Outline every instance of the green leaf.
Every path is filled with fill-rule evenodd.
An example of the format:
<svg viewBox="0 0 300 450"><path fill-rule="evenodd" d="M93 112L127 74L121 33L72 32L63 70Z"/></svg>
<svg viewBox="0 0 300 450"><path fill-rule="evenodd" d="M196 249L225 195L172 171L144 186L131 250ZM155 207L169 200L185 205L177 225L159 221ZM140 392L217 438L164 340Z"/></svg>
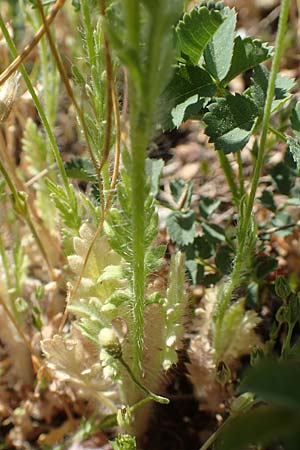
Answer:
<svg viewBox="0 0 300 450"><path fill-rule="evenodd" d="M119 434L115 440L116 441L110 441L110 442L112 446L113 450L136 450L136 440L134 436L132 436L124 434Z"/></svg>
<svg viewBox="0 0 300 450"><path fill-rule="evenodd" d="M233 53L236 21L236 13L234 9L225 8L225 20L216 32L208 44L204 52L204 55L207 71L217 79L220 80L224 79L228 72L231 65L231 61Z"/></svg>
<svg viewBox="0 0 300 450"><path fill-rule="evenodd" d="M194 241L195 235L195 214L193 211L189 211L185 213L177 212L172 212L167 219L167 229L169 234L172 241L177 243L180 246L185 246L189 244Z"/></svg>
<svg viewBox="0 0 300 450"><path fill-rule="evenodd" d="M186 65L179 65L176 70L173 77L164 92L161 99L161 109L166 112L166 117L162 123L163 129L179 127L183 121L186 121L187 119L199 116L211 96L212 97L216 92L216 86L210 75L203 69L196 66Z"/></svg>
<svg viewBox="0 0 300 450"><path fill-rule="evenodd" d="M215 444L215 450L243 450L251 443L265 444L272 443L281 437L289 435L292 430L297 430L300 424L300 417L292 412L288 410L265 406L260 406L244 414L228 421L224 426Z"/></svg>
<svg viewBox="0 0 300 450"><path fill-rule="evenodd" d="M232 60L230 69L227 75L223 81L223 84L226 84L238 75L247 71L251 69L270 58L271 58L272 54L272 49L260 40L254 39L247 37L243 39L239 36L237 36L234 43L234 47Z"/></svg>
<svg viewBox="0 0 300 450"><path fill-rule="evenodd" d="M250 391L258 395L261 399L265 401L281 407L294 409L300 411L300 387L299 383L300 375L299 359L294 360L279 361L265 360L253 368L248 371L240 387L241 392L245 392Z"/></svg>
<svg viewBox="0 0 300 450"><path fill-rule="evenodd" d="M225 240L225 233L223 229L217 225L213 224L208 224L203 222L202 225L203 230L208 241L214 244L222 242L226 241Z"/></svg>
<svg viewBox="0 0 300 450"><path fill-rule="evenodd" d="M185 197L185 201L183 205L182 204L182 208L187 209L190 205L192 194L193 187L193 183L189 181L187 181L180 179L175 179L170 182L170 188L172 196L176 204L177 203L181 200L182 195L183 195L185 190L187 189L187 191Z"/></svg>
<svg viewBox="0 0 300 450"><path fill-rule="evenodd" d="M193 9L190 13L186 13L183 18L176 27L177 36L181 52L189 57L190 61L195 65L198 65L201 56L206 46L214 34L218 29L224 20L219 12L213 10L209 11L205 6L198 9Z"/></svg>
<svg viewBox="0 0 300 450"><path fill-rule="evenodd" d="M253 75L252 84L249 92L251 97L255 103L261 114L263 113L267 94L268 83L269 77L269 72L265 66L260 65L254 68ZM274 98L272 104L272 112L276 111L278 108L290 98L290 91L294 85L294 80L286 76L278 74L276 79L275 88Z"/></svg>
<svg viewBox="0 0 300 450"><path fill-rule="evenodd" d="M211 198L203 196L200 197L199 206L200 214L206 219L208 219L220 205L221 201Z"/></svg>
<svg viewBox="0 0 300 450"><path fill-rule="evenodd" d="M146 161L146 173L147 175L150 179L150 191L153 196L156 197L159 191L159 184L162 170L164 166L164 161L161 159L154 160L154 159L147 158Z"/></svg>
<svg viewBox="0 0 300 450"><path fill-rule="evenodd" d="M266 276L277 268L278 264L277 260L274 258L270 256L266 255L259 255L254 258L253 263L253 271L255 276L257 280L261 280L265 278Z"/></svg>
<svg viewBox="0 0 300 450"><path fill-rule="evenodd" d="M298 101L296 105L291 114L291 120L292 128L298 140L300 140L300 101Z"/></svg>
<svg viewBox="0 0 300 450"><path fill-rule="evenodd" d="M277 208L275 202L274 197L272 192L266 189L263 192L261 197L259 197L260 202L268 209L273 212L275 212Z"/></svg>
<svg viewBox="0 0 300 450"><path fill-rule="evenodd" d="M215 149L224 151L226 153L234 152L243 148L249 140L254 122L258 114L257 108L253 101L249 98L239 94L234 95L228 95L226 98L218 99L208 107L209 112L203 117L207 125L206 130L206 134L210 137L210 141L215 144Z"/></svg>
<svg viewBox="0 0 300 450"><path fill-rule="evenodd" d="M221 273L225 274L229 274L232 270L233 261L234 255L231 248L228 246L224 246L220 247L216 254L215 262L218 269L219 269Z"/></svg>
<svg viewBox="0 0 300 450"><path fill-rule="evenodd" d="M204 269L203 265L199 264L194 260L186 260L185 264L192 284L195 285L199 284L202 282L204 274Z"/></svg>
<svg viewBox="0 0 300 450"><path fill-rule="evenodd" d="M291 216L287 211L281 210L283 211L280 211L272 218L271 223L274 227L283 227L287 225L292 224L293 221ZM284 230L280 230L276 232L277 237L278 236L283 236L281 237L287 236L291 234L293 230L293 226L289 228Z"/></svg>
<svg viewBox="0 0 300 450"><path fill-rule="evenodd" d="M88 158L75 157L68 161L64 164L66 172L68 177L88 182L93 182L97 181L97 176L96 178L95 170L91 162Z"/></svg>
<svg viewBox="0 0 300 450"><path fill-rule="evenodd" d="M287 136L287 141L289 148L290 151L297 166L298 170L300 170L300 145L299 141L290 136Z"/></svg>
<svg viewBox="0 0 300 450"><path fill-rule="evenodd" d="M270 173L271 176L277 188L280 193L285 195L289 195L292 186L289 168L282 162L281 162L271 168Z"/></svg>

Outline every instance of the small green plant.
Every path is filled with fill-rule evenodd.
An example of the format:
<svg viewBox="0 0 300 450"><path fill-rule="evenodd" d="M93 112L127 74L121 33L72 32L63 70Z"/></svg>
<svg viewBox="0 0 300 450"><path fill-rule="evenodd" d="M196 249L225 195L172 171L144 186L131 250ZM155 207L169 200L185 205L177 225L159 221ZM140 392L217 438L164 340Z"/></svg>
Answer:
<svg viewBox="0 0 300 450"><path fill-rule="evenodd" d="M120 433L111 444L115 450L137 449L136 441L145 431L153 402L168 404L165 375L178 363L178 352L187 349L190 361L187 365L197 400L207 402L208 410L229 413L229 419L202 445L203 450L214 444L216 449L237 449L254 442L269 443L272 428L279 426L276 438L282 439L284 449L291 450L298 435L299 416L298 393L294 399L290 391L298 392L293 371L298 374L297 347L294 342L299 322L299 281L276 275L278 260L267 246L271 234L291 235L297 224L286 210L286 205L299 205L299 187L295 181L300 172L300 107L291 94L295 81L278 73L290 2L282 0L275 49L258 39L236 33L237 14L235 9L211 0L189 8L189 2L178 0L155 0L71 1L19 0L18 5L23 16L19 31L34 37L19 54L12 34L0 14L0 28L13 61L0 75L0 209L9 211L0 220L0 269L1 338L12 361L14 376L31 387L38 372L34 398L56 390L57 399L62 396L70 432L75 427L66 400L75 394L86 402L88 419L83 421L78 436L82 439L94 431L117 427ZM157 129L172 130L190 119L199 123L214 148L227 182L237 219L223 227L213 222L216 213L224 207L220 199L201 195L195 208L192 180L170 180L172 208L165 225L175 250L166 263L166 246L157 242L159 220L156 201L163 162L147 160L147 149ZM26 85L38 115L24 118L20 160L17 164L10 145L8 120L22 117L18 109ZM66 159L55 133L65 108L68 121L75 121L79 154ZM184 343L191 304L187 292L187 276L193 285L202 284L207 289L195 316L188 342ZM260 177L277 139L289 146L282 161L272 165L268 186L258 195ZM71 26L81 32L69 34L63 54L52 24L60 10L67 11ZM276 304L266 342L256 332L264 321L260 315L262 293ZM253 366L240 386L240 397L233 399L241 358L247 354ZM258 224L253 210L256 199L269 211L266 221ZM250 81L243 92L233 92L233 79L250 73ZM243 164L243 149L249 145L253 173L248 181ZM273 191L288 197L284 205L278 206ZM259 431L258 437L247 431L247 423ZM282 388L281 378L292 381L288 389ZM29 60L37 46L39 60ZM27 411L27 401L21 400L20 411ZM55 446L57 439L49 433L48 441ZM9 10L14 17L16 5L10 3ZM291 420L293 436L286 437ZM267 361L279 351L278 361ZM61 105L59 92L67 96ZM264 64L273 61L270 72ZM60 438L69 432L56 431ZM232 167L232 161L236 162L237 174ZM30 278L40 281L31 286ZM267 418L267 427L259 426ZM291 128L294 136L285 134Z"/></svg>

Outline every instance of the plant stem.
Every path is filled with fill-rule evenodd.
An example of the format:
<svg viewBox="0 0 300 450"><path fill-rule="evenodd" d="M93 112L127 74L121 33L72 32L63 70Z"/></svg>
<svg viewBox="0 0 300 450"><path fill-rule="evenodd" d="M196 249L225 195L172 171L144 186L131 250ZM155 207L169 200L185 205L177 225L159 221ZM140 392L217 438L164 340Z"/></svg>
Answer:
<svg viewBox="0 0 300 450"><path fill-rule="evenodd" d="M233 198L233 202L237 207L239 200L239 195L238 188L234 180L235 180L235 175L226 155L225 155L223 151L217 151L219 161L224 173L227 182L231 192Z"/></svg>
<svg viewBox="0 0 300 450"><path fill-rule="evenodd" d="M221 329L224 316L232 297L233 292L239 284L240 280L240 275L244 254L244 247L249 236L249 228L252 211L261 172L264 160L266 143L273 98L275 89L275 82L279 68L288 16L290 0L282 0L278 32L276 39L275 52L268 87L262 127L262 133L260 141L258 153L255 165L250 194L246 204L245 213L240 217L242 230L240 234L240 239L238 244L238 248L230 283L219 304L215 320L214 346L218 348L221 337Z"/></svg>
<svg viewBox="0 0 300 450"><path fill-rule="evenodd" d="M44 127L47 133L60 173L65 189L71 202L72 195L71 194L71 190L60 153L52 130L50 126L42 106L36 94L29 77L24 66L20 65L20 70L28 89L36 107ZM10 36L6 26L1 15L0 16L0 27L6 41L9 47L10 51L15 59L18 55L16 48Z"/></svg>
<svg viewBox="0 0 300 450"><path fill-rule="evenodd" d="M245 188L244 181L243 168L241 154L241 150L237 151L238 172L239 176L239 195L241 199L245 193Z"/></svg>
<svg viewBox="0 0 300 450"><path fill-rule="evenodd" d="M258 153L253 175L252 183L246 210L244 225L245 233L248 227L259 181L259 179L262 169L264 160L266 144L273 99L274 95L276 79L280 64L286 30L290 4L290 0L281 0L281 8L277 35L275 45L275 54L273 59L271 71L268 85L267 96L264 110L262 126L262 131Z"/></svg>
<svg viewBox="0 0 300 450"><path fill-rule="evenodd" d="M146 387L142 384L139 381L135 376L129 366L124 360L121 356L119 359L120 362L126 370L135 384L144 392L149 395L150 398L158 403L167 404L169 403L169 399L166 398L153 393Z"/></svg>

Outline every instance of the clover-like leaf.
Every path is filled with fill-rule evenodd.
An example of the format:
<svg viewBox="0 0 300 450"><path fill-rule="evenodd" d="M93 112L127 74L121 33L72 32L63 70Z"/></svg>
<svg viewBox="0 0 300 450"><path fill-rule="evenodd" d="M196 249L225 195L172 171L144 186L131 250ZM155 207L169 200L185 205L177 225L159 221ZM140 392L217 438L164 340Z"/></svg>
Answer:
<svg viewBox="0 0 300 450"><path fill-rule="evenodd" d="M224 151L226 153L234 152L243 148L250 138L252 128L258 114L258 110L254 102L248 97L238 94L234 95L228 95L226 98L218 99L210 105L208 107L209 112L205 114L204 119L207 125L206 130L206 134L210 137L210 141L214 144L216 149Z"/></svg>
<svg viewBox="0 0 300 450"><path fill-rule="evenodd" d="M223 21L222 15L218 12L214 10L209 11L205 6L198 9L193 9L190 13L186 13L183 18L176 27L177 36L180 49L190 60L194 65L198 64L204 50L206 46Z"/></svg>

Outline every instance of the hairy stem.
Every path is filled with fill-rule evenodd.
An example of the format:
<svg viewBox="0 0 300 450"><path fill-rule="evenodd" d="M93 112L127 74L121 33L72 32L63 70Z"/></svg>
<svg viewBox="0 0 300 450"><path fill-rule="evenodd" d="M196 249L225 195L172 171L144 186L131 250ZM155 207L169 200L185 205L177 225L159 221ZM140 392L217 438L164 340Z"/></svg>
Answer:
<svg viewBox="0 0 300 450"><path fill-rule="evenodd" d="M237 207L239 200L239 193L238 188L234 180L235 180L235 175L226 155L221 151L217 151L219 161L224 173L227 182L232 195L233 202Z"/></svg>

